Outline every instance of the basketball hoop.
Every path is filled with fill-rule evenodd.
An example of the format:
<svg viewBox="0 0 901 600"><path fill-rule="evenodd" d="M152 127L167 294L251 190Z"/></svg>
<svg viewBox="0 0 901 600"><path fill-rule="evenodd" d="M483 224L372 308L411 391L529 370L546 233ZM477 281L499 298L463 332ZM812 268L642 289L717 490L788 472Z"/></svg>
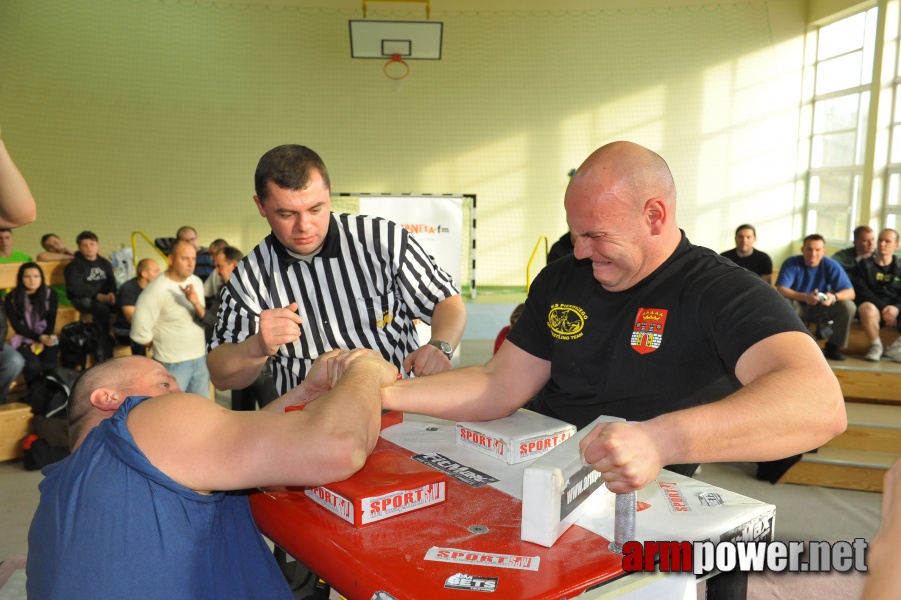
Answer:
<svg viewBox="0 0 901 600"><path fill-rule="evenodd" d="M389 79L396 80L402 80L409 74L410 70L409 65L402 59L400 54L393 54L390 60L386 62L383 68L384 73ZM389 70L390 66L395 63L399 64L399 67L394 67Z"/></svg>

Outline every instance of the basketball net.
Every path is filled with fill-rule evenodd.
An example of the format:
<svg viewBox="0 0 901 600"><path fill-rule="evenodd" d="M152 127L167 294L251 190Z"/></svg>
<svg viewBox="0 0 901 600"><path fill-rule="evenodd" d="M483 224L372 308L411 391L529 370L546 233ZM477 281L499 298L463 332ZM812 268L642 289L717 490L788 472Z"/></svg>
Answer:
<svg viewBox="0 0 901 600"><path fill-rule="evenodd" d="M407 77L410 71L409 65L402 59L400 54L395 53L384 65L383 70L386 76L390 79L396 81L400 81Z"/></svg>

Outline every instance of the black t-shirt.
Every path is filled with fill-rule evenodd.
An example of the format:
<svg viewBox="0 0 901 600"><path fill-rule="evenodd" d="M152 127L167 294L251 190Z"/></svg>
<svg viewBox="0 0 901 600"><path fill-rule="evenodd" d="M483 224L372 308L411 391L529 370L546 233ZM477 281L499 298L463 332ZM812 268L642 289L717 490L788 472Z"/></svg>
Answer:
<svg viewBox="0 0 901 600"><path fill-rule="evenodd" d="M737 265L746 269L758 275L771 275L773 271L772 259L766 253L753 249L751 254L746 257L740 257L737 253L737 249L731 249L720 254L729 259Z"/></svg>
<svg viewBox="0 0 901 600"><path fill-rule="evenodd" d="M117 295L117 301L119 309L119 316L115 325L115 329L126 331L130 329L130 325L121 310L121 307L128 306L135 306L139 295L143 290L138 283L137 278L132 278L124 283L120 288Z"/></svg>
<svg viewBox="0 0 901 600"><path fill-rule="evenodd" d="M690 244L685 235L674 254L651 275L628 290L608 293L594 278L590 261L568 257L547 266L532 283L524 312L506 339L538 358L551 361L551 379L537 397L533 409L582 428L602 414L642 421L659 415L721 399L742 386L733 374L737 361L753 344L782 331L807 331L787 301L759 277L736 266L710 250Z"/></svg>

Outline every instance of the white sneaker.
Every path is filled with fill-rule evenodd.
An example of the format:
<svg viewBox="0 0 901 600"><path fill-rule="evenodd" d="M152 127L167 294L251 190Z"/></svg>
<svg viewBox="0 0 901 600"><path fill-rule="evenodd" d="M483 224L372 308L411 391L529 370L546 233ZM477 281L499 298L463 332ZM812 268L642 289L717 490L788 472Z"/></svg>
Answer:
<svg viewBox="0 0 901 600"><path fill-rule="evenodd" d="M875 362L880 362L883 352L883 346L881 341L876 341L871 343L869 350L866 355L865 358L866 361Z"/></svg>
<svg viewBox="0 0 901 600"><path fill-rule="evenodd" d="M892 360L897 362L901 362L901 336L885 350L884 355Z"/></svg>

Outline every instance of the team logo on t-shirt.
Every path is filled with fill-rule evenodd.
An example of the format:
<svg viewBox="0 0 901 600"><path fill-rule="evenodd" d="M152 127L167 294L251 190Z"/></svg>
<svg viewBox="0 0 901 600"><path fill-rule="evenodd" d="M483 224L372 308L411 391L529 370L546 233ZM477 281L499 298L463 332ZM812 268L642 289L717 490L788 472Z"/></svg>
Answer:
<svg viewBox="0 0 901 600"><path fill-rule="evenodd" d="M659 348L662 343L665 323L667 316L668 310L664 309L644 308L639 308L637 314L633 329L631 336L631 344L634 350L642 354L650 353Z"/></svg>
<svg viewBox="0 0 901 600"><path fill-rule="evenodd" d="M556 304L552 304L548 316L548 326L554 338L562 340L572 340L580 338L584 335L583 330L586 321L588 317L584 310L579 307L568 304Z"/></svg>

